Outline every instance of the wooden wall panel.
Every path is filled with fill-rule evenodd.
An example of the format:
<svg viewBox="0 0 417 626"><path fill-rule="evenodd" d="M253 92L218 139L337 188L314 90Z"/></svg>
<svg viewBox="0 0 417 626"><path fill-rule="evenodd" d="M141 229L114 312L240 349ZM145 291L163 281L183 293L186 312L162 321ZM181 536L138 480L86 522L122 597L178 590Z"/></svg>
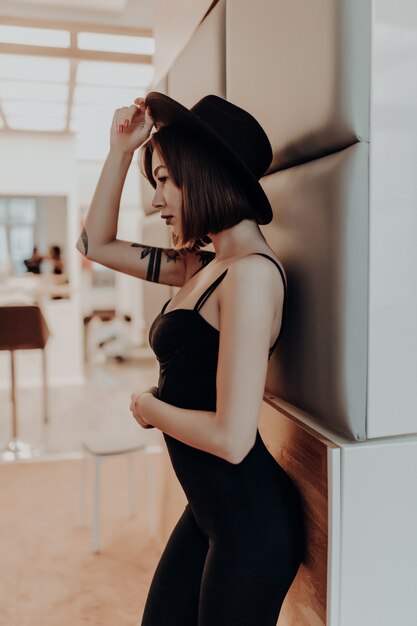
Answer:
<svg viewBox="0 0 417 626"><path fill-rule="evenodd" d="M306 514L307 536L307 555L285 600L279 620L279 626L325 626L326 621L328 523L328 477L327 456L328 448L337 446L294 418L286 415L274 406L274 396L268 394L262 408L259 429L266 446L274 457L296 483L302 495Z"/></svg>

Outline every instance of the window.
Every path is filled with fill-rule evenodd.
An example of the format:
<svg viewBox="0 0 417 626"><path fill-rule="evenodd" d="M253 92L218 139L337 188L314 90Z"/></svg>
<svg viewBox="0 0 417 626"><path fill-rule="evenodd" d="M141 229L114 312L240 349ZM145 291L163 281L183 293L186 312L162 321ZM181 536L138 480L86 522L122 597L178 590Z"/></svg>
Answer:
<svg viewBox="0 0 417 626"><path fill-rule="evenodd" d="M19 275L23 274L27 271L23 260L31 258L35 244L35 230L37 203L37 199L32 197L17 197L15 198L0 198L0 263L3 271Z"/></svg>

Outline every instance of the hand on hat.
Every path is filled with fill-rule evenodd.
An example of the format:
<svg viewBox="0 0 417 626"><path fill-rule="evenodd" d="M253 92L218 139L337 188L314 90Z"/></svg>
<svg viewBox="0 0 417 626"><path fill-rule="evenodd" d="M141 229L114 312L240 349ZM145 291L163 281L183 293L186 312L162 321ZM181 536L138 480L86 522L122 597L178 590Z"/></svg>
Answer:
<svg viewBox="0 0 417 626"><path fill-rule="evenodd" d="M153 126L153 121L149 107L145 107L145 102L143 98L136 98L133 104L129 107L124 107L116 109L113 117L110 136L110 148L119 150L133 154L134 151L138 148L149 138L151 130Z"/></svg>

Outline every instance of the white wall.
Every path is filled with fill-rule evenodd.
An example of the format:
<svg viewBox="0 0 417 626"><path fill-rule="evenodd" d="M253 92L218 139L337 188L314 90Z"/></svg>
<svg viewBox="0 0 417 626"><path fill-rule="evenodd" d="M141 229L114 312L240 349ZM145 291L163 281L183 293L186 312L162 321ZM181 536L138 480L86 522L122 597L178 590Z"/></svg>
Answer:
<svg viewBox="0 0 417 626"><path fill-rule="evenodd" d="M66 197L48 196L41 198L38 207L38 217L35 229L35 242L38 245L40 254L48 254L50 245L58 245L61 249L61 256L63 263L65 274L67 266L67 210Z"/></svg>
<svg viewBox="0 0 417 626"><path fill-rule="evenodd" d="M399 0L393 3L382 0L375 0L372 45L371 128L369 252L369 362L368 385L368 437L380 437L417 432L417 394L415 389L417 377L417 283L416 279L417 261L416 233L417 229L417 190L416 175L417 153L417 9L415 0Z"/></svg>
<svg viewBox="0 0 417 626"><path fill-rule="evenodd" d="M371 441L346 446L342 449L340 486L342 495L340 534L341 547L340 558L340 620L330 623L339 626L414 626L417 622L417 539L416 535L417 517L416 479L417 469L417 437L404 438L399 437L385 442Z"/></svg>
<svg viewBox="0 0 417 626"><path fill-rule="evenodd" d="M78 180L78 194L79 204L83 212L88 208L98 180L103 165L106 157L104 152L102 159L92 160L79 159L76 164L76 172ZM140 175L137 162L137 158L138 152L136 152L128 172L121 200L121 206L122 210L140 210L141 207L139 195L139 177Z"/></svg>

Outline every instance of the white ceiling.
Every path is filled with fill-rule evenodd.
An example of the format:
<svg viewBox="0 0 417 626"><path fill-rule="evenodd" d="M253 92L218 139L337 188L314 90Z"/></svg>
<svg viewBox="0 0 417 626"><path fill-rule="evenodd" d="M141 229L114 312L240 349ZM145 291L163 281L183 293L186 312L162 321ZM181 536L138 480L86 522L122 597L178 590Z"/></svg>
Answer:
<svg viewBox="0 0 417 626"><path fill-rule="evenodd" d="M56 58L33 56L33 49L15 54L12 49L7 50L7 44L3 44L0 56L0 133L36 131L41 132L74 132L78 138L78 157L103 159L108 148L108 132L115 107L130 105L136 96L144 96L153 76L153 65L141 65L142 60L124 63L106 47L106 59L95 58L95 52L91 52L91 59L82 57ZM132 35L131 29L152 29L153 16L152 5L153 0L24 0L10 0L6 2L1 1L0 15L4 17L3 24L15 20L19 25L39 27L40 21L48 22L63 30L68 23L68 29L75 28L81 31L84 26L110 32L115 29L125 35ZM53 74L54 64L61 64L57 78ZM72 41L71 50L79 55L77 44ZM47 68L40 71L39 67L49 63ZM132 46L127 52L134 53Z"/></svg>
<svg viewBox="0 0 417 626"><path fill-rule="evenodd" d="M36 19L68 21L102 24L112 24L116 26L127 26L153 28L154 18L153 0L1 0L1 15Z"/></svg>

